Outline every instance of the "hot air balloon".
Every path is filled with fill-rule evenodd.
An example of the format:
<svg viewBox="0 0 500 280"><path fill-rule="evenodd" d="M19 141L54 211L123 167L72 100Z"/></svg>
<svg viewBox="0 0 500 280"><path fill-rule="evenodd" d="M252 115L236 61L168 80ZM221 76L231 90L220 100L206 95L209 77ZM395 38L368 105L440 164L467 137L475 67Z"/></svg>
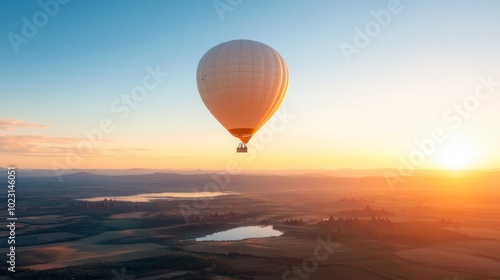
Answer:
<svg viewBox="0 0 500 280"><path fill-rule="evenodd" d="M206 52L199 62L197 70L197 84L199 93L205 105L212 114L234 137L239 138L242 142L238 145L237 152L247 152L247 144L254 134L267 122L280 106L286 94L289 81L289 77L286 63L277 51L262 43L250 40L234 40L219 44Z"/></svg>

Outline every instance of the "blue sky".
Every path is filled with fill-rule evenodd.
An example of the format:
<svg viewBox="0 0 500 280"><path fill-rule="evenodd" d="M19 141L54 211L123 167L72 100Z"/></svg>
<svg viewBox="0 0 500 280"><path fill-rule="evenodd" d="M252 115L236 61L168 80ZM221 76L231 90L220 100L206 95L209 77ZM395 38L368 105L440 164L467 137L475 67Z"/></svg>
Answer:
<svg viewBox="0 0 500 280"><path fill-rule="evenodd" d="M59 12L15 53L9 39L9 33L21 34L23 16L31 20L34 14L43 11L38 1L0 1L0 97L0 119L16 120L48 126L44 127L19 126L0 131L1 137L26 136L26 143L0 161L0 167L17 161L29 167L49 167L52 160L65 158L61 151L51 156L37 148L61 145L70 150L72 146L60 138L82 139L82 130L95 128L102 118L111 117L117 128L105 138L110 141L97 148L102 153L89 155L80 167L112 167L219 168L235 157L234 148L238 143L211 116L199 98L195 78L197 63L206 51L219 43L235 39L250 39L262 42L275 48L287 62L290 74L290 89L282 107L296 116L284 131L278 133L247 167L252 169L370 167L398 166L399 158L414 150L414 140L426 137L434 128L444 126L442 115L451 106L474 92L479 77L492 75L500 79L500 16L500 2L492 0L468 1L401 1L402 12L391 15L391 20L349 63L339 47L342 42L353 44L356 26L362 29L373 19L372 11L386 10L390 1L243 1L219 17L212 1L88 1L74 0L60 6ZM477 167L492 167L500 165L495 156L500 153L500 135L490 129L498 123L500 99L500 92L485 101L453 136L475 154ZM111 103L140 83L147 72L146 67L157 66L170 75L124 120L118 120L110 109ZM131 156L134 160L123 162L117 148L143 150ZM47 143L29 142L29 136L47 136ZM22 147L31 149L23 153ZM433 156L427 160L433 164Z"/></svg>

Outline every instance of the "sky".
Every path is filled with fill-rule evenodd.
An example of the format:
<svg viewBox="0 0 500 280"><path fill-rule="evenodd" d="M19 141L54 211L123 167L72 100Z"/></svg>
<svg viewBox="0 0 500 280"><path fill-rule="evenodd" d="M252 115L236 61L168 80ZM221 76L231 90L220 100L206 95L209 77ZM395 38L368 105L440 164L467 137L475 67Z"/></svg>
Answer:
<svg viewBox="0 0 500 280"><path fill-rule="evenodd" d="M486 169L500 167L500 31L500 1L490 0L462 1L448 0L283 1L243 0L198 1L64 0L16 1L0 0L0 167L13 165L20 168L126 168L203 169L223 169L235 162L244 169L253 170L407 167L415 168ZM249 154L234 153L238 142L214 119L201 100L196 85L196 68L202 55L215 45L234 39L252 39L266 44L277 50L287 63L290 79L288 93L277 115L249 142ZM136 88L149 87L140 100L124 101Z"/></svg>

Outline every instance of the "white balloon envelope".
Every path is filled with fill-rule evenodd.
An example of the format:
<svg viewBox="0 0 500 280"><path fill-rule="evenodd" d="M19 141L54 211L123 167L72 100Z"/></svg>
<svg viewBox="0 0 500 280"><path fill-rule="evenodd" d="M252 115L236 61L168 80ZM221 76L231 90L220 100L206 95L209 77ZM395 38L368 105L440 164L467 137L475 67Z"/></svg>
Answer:
<svg viewBox="0 0 500 280"><path fill-rule="evenodd" d="M237 152L247 152L246 145L251 138L272 116L280 106L285 96L288 87L289 79L286 63L276 50L262 43L250 40L233 40L218 45L209 50L200 60L197 71L197 84L200 95L205 105L215 118L235 137L240 139L241 143L238 147Z"/></svg>

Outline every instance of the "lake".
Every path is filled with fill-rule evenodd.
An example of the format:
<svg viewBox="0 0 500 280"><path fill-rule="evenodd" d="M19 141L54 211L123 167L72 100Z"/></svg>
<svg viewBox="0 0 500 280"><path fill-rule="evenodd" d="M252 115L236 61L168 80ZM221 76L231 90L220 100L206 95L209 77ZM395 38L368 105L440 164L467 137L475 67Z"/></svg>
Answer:
<svg viewBox="0 0 500 280"><path fill-rule="evenodd" d="M105 199L109 200L111 199L119 201L144 202L147 202L155 200L166 199L174 200L183 199L201 198L205 197L209 198L214 197L225 195L237 194L239 193L221 192L163 192L161 193L146 193L127 196L108 196L88 198L84 198L79 200L90 201L101 201Z"/></svg>
<svg viewBox="0 0 500 280"><path fill-rule="evenodd" d="M224 231L219 232L209 235L194 239L197 241L236 241L251 238L258 238L273 237L282 236L283 232L276 230L271 226L246 226L244 227L240 227Z"/></svg>

